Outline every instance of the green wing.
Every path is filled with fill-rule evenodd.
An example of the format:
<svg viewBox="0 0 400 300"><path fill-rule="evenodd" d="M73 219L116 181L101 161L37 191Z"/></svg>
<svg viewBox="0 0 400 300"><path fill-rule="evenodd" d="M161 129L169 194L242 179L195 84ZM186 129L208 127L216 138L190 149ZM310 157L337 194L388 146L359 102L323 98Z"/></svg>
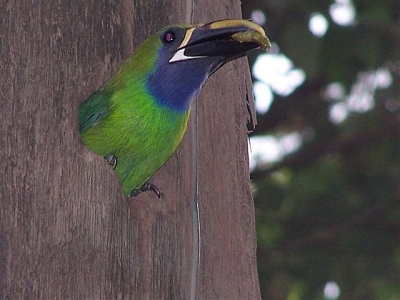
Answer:
<svg viewBox="0 0 400 300"><path fill-rule="evenodd" d="M79 110L80 133L82 133L90 128L94 126L98 123L104 118L108 116L110 112L111 100L112 93L106 92L103 90L99 90L90 96L88 99L81 103Z"/></svg>

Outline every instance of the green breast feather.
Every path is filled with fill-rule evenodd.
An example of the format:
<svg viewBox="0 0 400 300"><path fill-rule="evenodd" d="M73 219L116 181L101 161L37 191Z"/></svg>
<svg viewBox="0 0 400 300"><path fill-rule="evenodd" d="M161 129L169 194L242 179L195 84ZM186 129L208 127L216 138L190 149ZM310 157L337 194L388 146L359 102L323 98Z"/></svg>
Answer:
<svg viewBox="0 0 400 300"><path fill-rule="evenodd" d="M179 144L186 128L189 113L176 113L165 108L160 108L145 91L139 88L134 92L124 89L118 90L111 93L103 90L95 93L85 102L81 106L80 123L81 138L87 147L103 157L112 153L117 159L117 166L115 170L121 182L125 193L128 197L133 189L140 189L143 185L168 159L173 153Z"/></svg>

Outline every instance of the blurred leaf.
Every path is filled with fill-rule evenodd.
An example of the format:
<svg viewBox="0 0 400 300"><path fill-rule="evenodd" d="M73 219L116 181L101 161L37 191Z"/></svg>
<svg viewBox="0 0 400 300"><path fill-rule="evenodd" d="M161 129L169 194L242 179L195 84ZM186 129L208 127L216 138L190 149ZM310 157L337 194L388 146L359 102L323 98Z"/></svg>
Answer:
<svg viewBox="0 0 400 300"><path fill-rule="evenodd" d="M313 36L304 24L297 22L290 22L283 32L282 45L282 49L286 55L292 59L296 67L300 67L305 71L307 76L311 79L318 74L320 67L320 62L321 40Z"/></svg>
<svg viewBox="0 0 400 300"><path fill-rule="evenodd" d="M253 175L259 247L258 254L260 283L263 299L324 299L323 290L327 281L335 281L340 287L340 299L400 299L400 153L400 13L400 1L353 0L357 13L355 24L348 26L338 26L329 17L329 8L333 1L243 1L244 12L250 12L254 9L263 9L267 17L266 29L283 53L293 60L295 66L304 69L308 79L288 97L276 96L267 114L258 117L258 126L253 134L281 134L285 132L312 132L299 150L287 156L267 169L256 169ZM329 121L329 110L332 105L346 99L328 100L324 89L332 82L344 83L347 95L362 72L375 70L379 68L389 68L393 82L391 86L374 92L374 108L363 113L350 111L346 120L336 125ZM328 17L330 24L325 36L316 39L308 30L309 16L316 11ZM366 87L371 89L375 82L369 82Z"/></svg>

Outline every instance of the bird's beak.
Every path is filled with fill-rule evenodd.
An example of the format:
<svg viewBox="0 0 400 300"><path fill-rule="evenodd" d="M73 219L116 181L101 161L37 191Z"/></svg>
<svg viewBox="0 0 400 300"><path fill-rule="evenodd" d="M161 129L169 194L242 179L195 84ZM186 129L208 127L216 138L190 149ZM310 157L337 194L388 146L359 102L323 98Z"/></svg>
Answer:
<svg viewBox="0 0 400 300"><path fill-rule="evenodd" d="M198 58L211 57L218 57L222 62L238 56L244 55L247 51L258 48L267 49L270 47L270 43L262 27L252 22L244 20L235 20L223 20L197 25L188 29L182 42L175 53L169 61L170 63L180 61Z"/></svg>

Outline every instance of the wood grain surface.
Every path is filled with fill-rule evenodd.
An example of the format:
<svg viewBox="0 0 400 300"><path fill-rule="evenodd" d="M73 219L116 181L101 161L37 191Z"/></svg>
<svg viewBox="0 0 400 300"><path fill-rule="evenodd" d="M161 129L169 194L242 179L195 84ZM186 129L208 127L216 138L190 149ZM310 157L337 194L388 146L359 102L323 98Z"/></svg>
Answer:
<svg viewBox="0 0 400 300"><path fill-rule="evenodd" d="M177 152L151 180L163 191L161 201L151 193L142 194L133 200L124 198L118 179L104 160L86 149L79 140L77 113L78 105L100 86L147 36L167 24L184 22L189 19L196 23L231 17L240 18L240 1L183 1L108 0L92 1L14 1L0 0L0 72L0 267L0 299L260 299L256 263L256 244L254 212L249 180L247 145L247 102L250 79L246 58L232 62L217 71L204 87L197 101L187 134ZM201 231L200 263L197 267L197 248L193 219L195 200L199 203Z"/></svg>

